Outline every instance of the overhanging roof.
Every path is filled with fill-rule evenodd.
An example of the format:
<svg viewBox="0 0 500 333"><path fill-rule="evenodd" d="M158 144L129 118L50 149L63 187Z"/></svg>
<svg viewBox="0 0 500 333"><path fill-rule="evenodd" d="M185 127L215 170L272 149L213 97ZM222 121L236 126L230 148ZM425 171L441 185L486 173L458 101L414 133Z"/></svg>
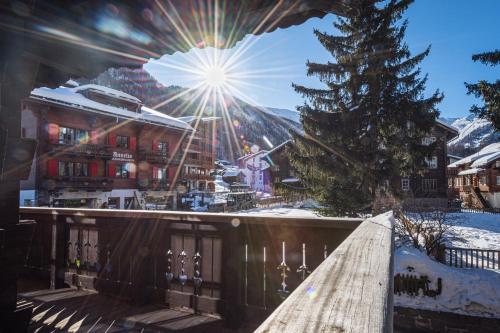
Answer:
<svg viewBox="0 0 500 333"><path fill-rule="evenodd" d="M100 1L80 0L71 1L55 0L39 0L28 5L21 1L3 2L0 6L0 44L2 51L0 62L12 57L27 56L40 64L35 85L55 87L64 82L71 76L93 77L110 67L138 67L152 58L158 58L163 55L198 47L214 46L221 48L231 47L248 34L260 34L302 23L311 17L322 17L328 13L340 14L346 10L349 0L284 0L280 1L268 0L170 0L121 0ZM214 33L215 25L218 31Z"/></svg>

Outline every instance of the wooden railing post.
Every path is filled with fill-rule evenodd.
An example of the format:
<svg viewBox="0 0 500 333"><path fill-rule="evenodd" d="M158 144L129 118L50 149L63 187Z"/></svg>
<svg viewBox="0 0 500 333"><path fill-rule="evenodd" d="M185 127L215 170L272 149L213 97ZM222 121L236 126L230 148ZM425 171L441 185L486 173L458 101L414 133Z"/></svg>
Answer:
<svg viewBox="0 0 500 333"><path fill-rule="evenodd" d="M223 231L222 246L222 262L224 263L222 271L222 286L223 312L227 327L235 329L241 326L243 319L243 312L241 308L242 302L242 289L241 285L242 275L242 243L241 234L239 228L230 225Z"/></svg>
<svg viewBox="0 0 500 333"><path fill-rule="evenodd" d="M66 264L68 255L67 250L67 244L68 240L67 237L68 229L65 216L61 215L54 215L51 233L52 234L50 258L51 267L50 270L50 281L51 289L57 289L65 287L65 278Z"/></svg>

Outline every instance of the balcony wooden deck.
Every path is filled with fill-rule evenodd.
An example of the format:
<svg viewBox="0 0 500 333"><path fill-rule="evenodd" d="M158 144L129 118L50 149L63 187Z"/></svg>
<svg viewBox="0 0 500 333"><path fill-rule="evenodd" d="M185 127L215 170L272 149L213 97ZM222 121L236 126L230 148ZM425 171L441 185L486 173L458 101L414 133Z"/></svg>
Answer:
<svg viewBox="0 0 500 333"><path fill-rule="evenodd" d="M144 318L153 318L154 322L139 318L133 322L139 327L160 330L147 325L165 322L165 332L188 329L192 331L220 332L224 329L241 332L251 332L268 317L259 332L315 332L319 330L335 332L388 332L392 330L392 263L393 229L390 215L364 221L357 219L282 217L208 213L50 208L21 208L21 218L37 221L37 228L23 276L37 277L53 287L80 286L93 291L84 303L120 301L119 309L135 304ZM31 300L42 303L45 291L40 294L24 294ZM96 305L96 311L88 311L90 318L105 317ZM79 293L72 289L68 289L68 302ZM131 315L120 314L108 319L123 320ZM40 309L52 306L50 295L48 300ZM100 324L112 323L107 319Z"/></svg>

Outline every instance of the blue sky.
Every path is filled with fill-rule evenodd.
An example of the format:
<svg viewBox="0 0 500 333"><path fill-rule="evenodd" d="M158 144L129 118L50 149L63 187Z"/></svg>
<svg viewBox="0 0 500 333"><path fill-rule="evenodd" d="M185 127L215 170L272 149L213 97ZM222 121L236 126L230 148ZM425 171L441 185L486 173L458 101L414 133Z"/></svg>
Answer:
<svg viewBox="0 0 500 333"><path fill-rule="evenodd" d="M463 81L474 82L481 79L494 80L500 78L500 67L492 67L472 62L471 55L500 48L500 0L416 0L405 14L409 21L406 40L413 54L422 51L431 43L431 55L421 63L422 72L429 75L427 89L429 94L439 88L445 95L445 100L438 106L442 117L458 117L468 115L469 108L476 100L471 96L467 96ZM304 101L291 87L292 82L312 86L320 86L316 78L306 76L305 61L325 62L333 60L330 54L322 47L313 34L313 28L335 34L332 23L335 19L335 15L328 15L321 19L311 19L299 26L279 30L259 36L248 36L231 49L219 51L222 56L229 57L247 43L253 43L240 59L236 72L254 73L251 77L247 77L234 84L239 93L235 94L251 103L266 106L293 109ZM190 87L198 82L190 77L183 71L153 63L149 63L144 67L163 84ZM213 49L197 49L184 54L179 53L162 57L159 62L169 64L176 63L199 66L199 64L187 64L186 59L199 55L205 58Z"/></svg>

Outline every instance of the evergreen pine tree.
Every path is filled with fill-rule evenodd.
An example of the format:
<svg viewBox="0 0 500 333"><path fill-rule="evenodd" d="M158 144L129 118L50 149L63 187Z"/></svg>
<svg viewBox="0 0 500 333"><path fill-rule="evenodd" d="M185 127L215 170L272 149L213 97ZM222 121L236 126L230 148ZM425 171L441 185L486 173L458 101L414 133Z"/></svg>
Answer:
<svg viewBox="0 0 500 333"><path fill-rule="evenodd" d="M293 84L295 90L306 98L306 103L299 107L304 134L292 132L294 145L288 151L292 166L311 195L324 206L322 212L329 215L355 215L370 208L375 197L382 193L401 194L401 177L424 169L426 157L430 156L435 145L422 145L422 140L430 131L438 114L435 107L444 97L437 91L426 99L423 95L427 78L421 78L418 64L429 54L429 48L415 56L411 56L408 47L403 40L407 26L407 20L401 21L402 14L413 0L394 0L389 2L373 0L356 0L349 2L351 6L346 15L333 24L342 35L336 36L314 30L315 34L326 50L334 57L335 61L324 64L307 62L307 76L316 76L324 85L324 89L315 89Z"/></svg>
<svg viewBox="0 0 500 333"><path fill-rule="evenodd" d="M473 105L469 111L481 118L491 120L496 131L500 131L500 79L493 83L488 82L484 80L482 80L474 84L465 83L469 95L471 94L477 97L481 97L484 101L484 105L481 106ZM496 51L473 55L472 58L473 61L479 61L484 64L487 65L495 66L500 64L500 50L494 50Z"/></svg>

